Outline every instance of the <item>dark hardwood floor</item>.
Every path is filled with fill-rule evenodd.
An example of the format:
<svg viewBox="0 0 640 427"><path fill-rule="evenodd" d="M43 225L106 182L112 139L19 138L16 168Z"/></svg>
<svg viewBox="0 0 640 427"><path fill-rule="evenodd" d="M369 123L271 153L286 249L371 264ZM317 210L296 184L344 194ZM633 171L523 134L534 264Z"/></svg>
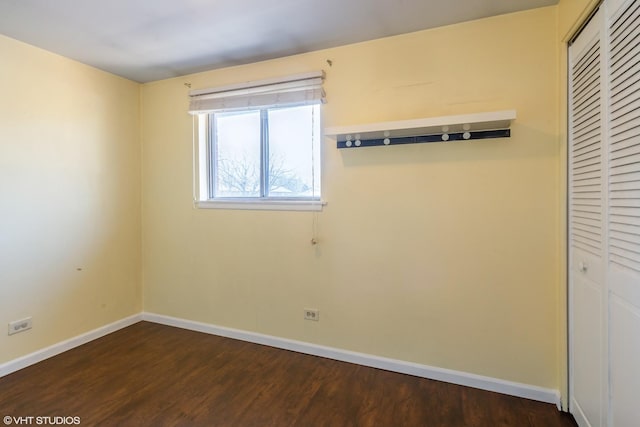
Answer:
<svg viewBox="0 0 640 427"><path fill-rule="evenodd" d="M31 424L36 425L36 417L80 417L81 426L441 426L537 426L546 427L575 426L572 416L560 412L552 405L475 389L390 372L146 322L141 322L0 379L0 417L33 417Z"/></svg>

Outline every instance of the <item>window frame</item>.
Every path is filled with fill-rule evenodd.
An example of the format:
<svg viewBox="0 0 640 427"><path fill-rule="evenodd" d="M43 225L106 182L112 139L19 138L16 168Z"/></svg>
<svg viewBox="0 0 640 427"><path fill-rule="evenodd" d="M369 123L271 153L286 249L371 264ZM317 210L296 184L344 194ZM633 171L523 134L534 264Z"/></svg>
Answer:
<svg viewBox="0 0 640 427"><path fill-rule="evenodd" d="M299 197L268 196L269 182L268 165L269 141L268 114L270 109L280 109L293 108L299 106L295 104L272 106L262 106L244 111L260 111L260 197L236 197L216 196L215 191L217 179L215 152L215 130L216 124L215 115L222 112L210 112L194 115L194 203L196 208L219 209L265 210L316 211L321 211L326 202L322 198L322 178L323 152L322 143L324 138L322 104L317 103L319 134L317 140L318 159L317 163L319 179L317 185L320 189L317 196ZM312 165L313 173L315 169Z"/></svg>

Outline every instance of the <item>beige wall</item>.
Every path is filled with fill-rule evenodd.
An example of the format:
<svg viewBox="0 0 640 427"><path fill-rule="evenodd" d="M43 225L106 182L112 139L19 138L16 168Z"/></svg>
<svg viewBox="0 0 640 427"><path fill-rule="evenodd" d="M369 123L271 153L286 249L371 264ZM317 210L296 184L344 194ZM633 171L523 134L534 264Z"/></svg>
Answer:
<svg viewBox="0 0 640 427"><path fill-rule="evenodd" d="M0 326L0 364L141 311L140 176L139 111L139 85L0 35ZM7 337L7 322L33 316L33 330Z"/></svg>
<svg viewBox="0 0 640 427"><path fill-rule="evenodd" d="M560 340L560 247L558 58L557 7L550 7L260 63L213 71L144 85L142 90L143 178L143 266L145 311L168 315L551 388L559 388ZM314 214L302 212L277 212L198 210L192 206L192 122L187 112L187 82L194 89L315 70L325 69L328 103L324 108L325 126L332 126L509 109L518 110L511 138L454 144L426 144L338 151L330 138L323 145L323 190L328 206L317 216L320 246L310 246ZM302 307L319 308L321 322L303 321Z"/></svg>

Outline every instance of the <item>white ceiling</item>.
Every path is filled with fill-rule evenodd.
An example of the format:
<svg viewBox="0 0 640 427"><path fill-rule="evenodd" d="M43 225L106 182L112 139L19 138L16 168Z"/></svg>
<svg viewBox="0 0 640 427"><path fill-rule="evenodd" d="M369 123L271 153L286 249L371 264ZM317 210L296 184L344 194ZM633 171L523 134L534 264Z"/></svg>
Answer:
<svg viewBox="0 0 640 427"><path fill-rule="evenodd" d="M138 82L147 82L217 68L253 62L399 34L522 10L557 4L557 0L101 0L0 0L0 33Z"/></svg>

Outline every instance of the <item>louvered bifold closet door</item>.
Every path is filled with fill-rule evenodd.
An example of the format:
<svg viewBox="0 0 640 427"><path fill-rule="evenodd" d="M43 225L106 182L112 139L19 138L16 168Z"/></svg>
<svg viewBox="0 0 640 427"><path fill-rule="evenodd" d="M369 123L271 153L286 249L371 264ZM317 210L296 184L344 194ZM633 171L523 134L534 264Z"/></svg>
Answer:
<svg viewBox="0 0 640 427"><path fill-rule="evenodd" d="M571 149L571 176L573 187L571 200L572 218L572 243L575 247L599 257L601 256L603 242L602 227L602 151L601 110L602 97L600 79L600 70L601 56L599 39L595 38L587 46L582 56L574 65L572 70L573 82L573 95L572 106L573 118L572 131L573 141Z"/></svg>
<svg viewBox="0 0 640 427"><path fill-rule="evenodd" d="M606 377L603 347L606 340L605 333L606 329L604 313L606 309L604 278L604 250L606 246L604 220L605 192L603 116L606 99L603 92L603 44L601 34L601 27L598 23L599 12L570 47L570 83L569 176L570 309L572 330L570 343L571 371L571 390L570 409L581 427L603 425L605 418L605 402L603 398Z"/></svg>
<svg viewBox="0 0 640 427"><path fill-rule="evenodd" d="M609 90L608 197L608 237L607 248L608 254L609 320L610 410L610 420L614 426L640 426L640 408L638 403L640 394L640 1L634 0L621 2L608 13L608 48L609 58L608 81Z"/></svg>

